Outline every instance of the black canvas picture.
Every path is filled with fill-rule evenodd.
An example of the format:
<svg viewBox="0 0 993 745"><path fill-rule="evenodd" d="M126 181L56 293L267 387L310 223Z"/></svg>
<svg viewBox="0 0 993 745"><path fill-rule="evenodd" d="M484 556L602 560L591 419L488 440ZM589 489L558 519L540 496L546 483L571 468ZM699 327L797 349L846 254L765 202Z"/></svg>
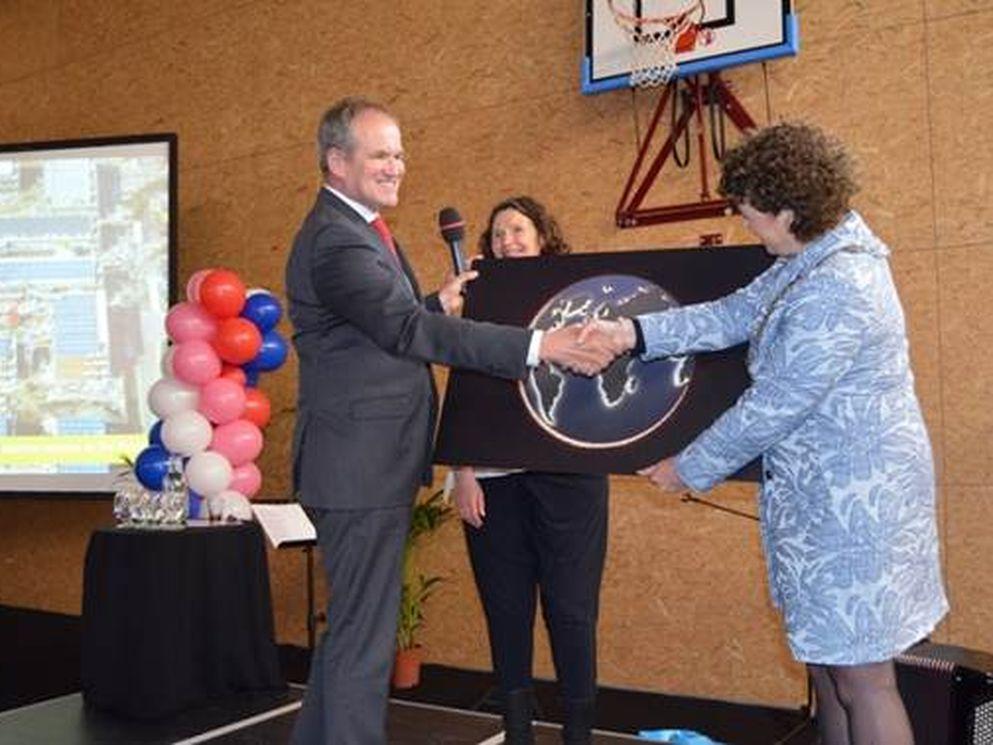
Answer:
<svg viewBox="0 0 993 745"><path fill-rule="evenodd" d="M449 379L434 458L439 463L563 472L629 473L680 451L736 400L748 385L744 345L723 351L647 362L624 356L599 375L590 379L541 364L523 381L506 381L471 372L453 370ZM717 299L745 285L771 264L772 259L762 247L749 246L568 255L476 262L481 276L468 286L465 317L544 329L580 322L591 316L610 318L640 314ZM739 478L753 478L758 472L753 466L738 473Z"/></svg>

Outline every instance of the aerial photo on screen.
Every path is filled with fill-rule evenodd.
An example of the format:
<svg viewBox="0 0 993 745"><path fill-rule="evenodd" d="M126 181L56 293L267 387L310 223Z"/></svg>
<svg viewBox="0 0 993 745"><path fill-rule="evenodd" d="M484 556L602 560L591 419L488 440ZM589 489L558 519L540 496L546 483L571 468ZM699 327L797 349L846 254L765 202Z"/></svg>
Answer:
<svg viewBox="0 0 993 745"><path fill-rule="evenodd" d="M145 445L145 433L153 419L143 394L160 375L159 364L164 336L163 321L168 304L169 246L169 143L145 142L98 147L0 152L0 488L23 484L12 476L39 474L106 474L126 456L131 457Z"/></svg>

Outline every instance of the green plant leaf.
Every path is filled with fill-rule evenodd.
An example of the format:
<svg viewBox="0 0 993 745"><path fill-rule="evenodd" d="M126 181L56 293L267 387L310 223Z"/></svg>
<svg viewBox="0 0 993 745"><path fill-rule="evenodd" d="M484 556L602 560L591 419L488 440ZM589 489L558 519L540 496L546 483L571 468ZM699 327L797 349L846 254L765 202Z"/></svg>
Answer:
<svg viewBox="0 0 993 745"><path fill-rule="evenodd" d="M403 581L397 631L397 645L399 649L409 649L417 645L416 633L424 623L423 605L436 590L444 578L439 576L426 576L417 570L415 558L417 545L422 537L436 530L453 516L453 509L445 502L443 493L440 489L424 499L417 501L412 508L410 527L405 545L403 559Z"/></svg>

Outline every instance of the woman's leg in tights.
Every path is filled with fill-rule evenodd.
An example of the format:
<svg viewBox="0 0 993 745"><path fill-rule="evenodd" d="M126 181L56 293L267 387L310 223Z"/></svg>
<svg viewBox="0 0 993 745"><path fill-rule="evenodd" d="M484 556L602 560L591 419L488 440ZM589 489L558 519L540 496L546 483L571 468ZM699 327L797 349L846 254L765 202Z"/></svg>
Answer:
<svg viewBox="0 0 993 745"><path fill-rule="evenodd" d="M809 664L807 668L814 686L815 698L815 716L819 741L820 745L851 745L849 734L848 715L838 696L833 682L827 668L821 665Z"/></svg>
<svg viewBox="0 0 993 745"><path fill-rule="evenodd" d="M913 736L905 709L896 684L895 668L891 659L885 662L848 666L824 666L832 681L838 699L847 714L849 740L837 740L838 745L913 745ZM822 745L836 745L835 741L825 739Z"/></svg>

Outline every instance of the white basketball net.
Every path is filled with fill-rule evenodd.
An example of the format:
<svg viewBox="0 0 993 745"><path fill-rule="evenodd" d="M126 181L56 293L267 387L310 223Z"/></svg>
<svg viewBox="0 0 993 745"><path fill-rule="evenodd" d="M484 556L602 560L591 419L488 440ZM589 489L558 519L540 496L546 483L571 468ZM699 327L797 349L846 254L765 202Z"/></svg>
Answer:
<svg viewBox="0 0 993 745"><path fill-rule="evenodd" d="M702 21L703 9L702 0L686 0L669 3L673 12L655 16L639 16L620 7L624 5L632 6L633 2L626 3L621 0L608 0L608 4L616 22L630 39L632 52L631 85L646 88L662 86L670 82L677 69L675 54L677 41L691 26Z"/></svg>

